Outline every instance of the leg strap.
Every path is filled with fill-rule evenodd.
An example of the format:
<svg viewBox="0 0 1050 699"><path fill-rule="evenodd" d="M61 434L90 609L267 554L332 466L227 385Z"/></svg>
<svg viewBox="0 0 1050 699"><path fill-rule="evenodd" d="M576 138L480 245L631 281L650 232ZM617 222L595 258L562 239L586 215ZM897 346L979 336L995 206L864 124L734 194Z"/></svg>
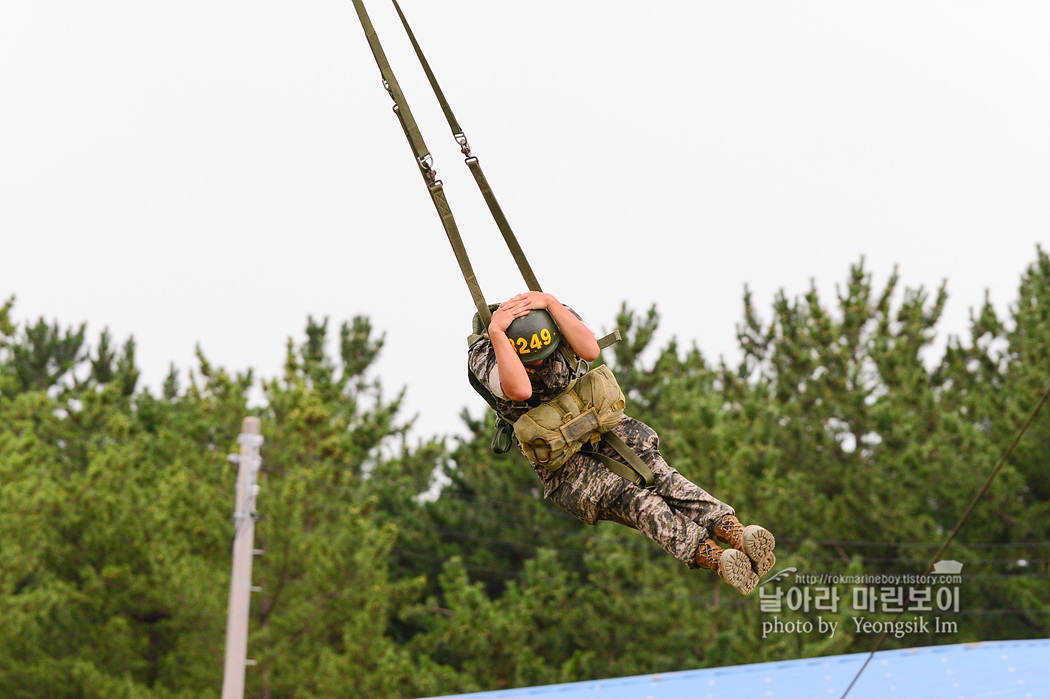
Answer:
<svg viewBox="0 0 1050 699"><path fill-rule="evenodd" d="M654 481L654 475L651 470L629 446L619 437L610 431L602 434L601 439L607 442L628 463L625 464L610 457L596 452L588 452L589 455L597 459L611 471L638 487L649 488L653 487Z"/></svg>

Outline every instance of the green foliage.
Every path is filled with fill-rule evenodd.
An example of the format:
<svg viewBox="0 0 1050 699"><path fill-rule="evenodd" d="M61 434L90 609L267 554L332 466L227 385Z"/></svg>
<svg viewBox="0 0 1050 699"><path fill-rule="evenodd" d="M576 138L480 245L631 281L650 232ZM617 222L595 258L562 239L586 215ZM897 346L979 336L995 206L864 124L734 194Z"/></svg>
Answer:
<svg viewBox="0 0 1050 699"><path fill-rule="evenodd" d="M174 366L157 394L139 388L133 338L118 343L104 330L90 346L84 326L17 322L13 298L0 305L0 696L157 699L217 696L220 687L229 585L235 469L227 462L246 414L260 417L264 439L255 545L266 553L255 560L248 693L251 697L423 696L870 650L875 638L853 633L848 603L821 613L839 632L766 635L757 594L744 599L709 572L688 569L636 532L607 522L589 528L543 500L541 483L520 455L490 453L491 416L462 413L467 435L452 441L436 437L409 446L399 394L388 399L371 369L385 342L362 316L329 335L328 320L308 319L302 341L289 340L283 374L261 380L212 366L201 349L186 382ZM616 320L624 338L607 356L629 398L629 412L660 431L662 452L674 468L735 508L743 521L766 524L778 537L776 570L840 574L921 574L1047 388L1050 371L1050 257L1041 249L1021 278L1017 302L1001 314L988 303L974 313L966 338L950 338L939 362L931 354L947 291L903 288L895 272L878 288L863 263L854 266L833 298L775 296L767 319L746 291L737 366L710 366L697 347L654 346L660 315L622 308ZM958 634L890 638L886 647L1047 635L1050 630L1050 475L1050 412L1042 411L944 555L965 565ZM264 401L251 409L246 395L260 385ZM784 612L781 621L813 619L813 614Z"/></svg>

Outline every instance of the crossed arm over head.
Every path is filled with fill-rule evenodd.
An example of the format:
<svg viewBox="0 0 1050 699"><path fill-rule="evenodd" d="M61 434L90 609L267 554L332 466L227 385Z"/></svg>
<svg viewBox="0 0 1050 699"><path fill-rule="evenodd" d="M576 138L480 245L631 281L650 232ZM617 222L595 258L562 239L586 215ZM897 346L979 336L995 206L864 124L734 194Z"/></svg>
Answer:
<svg viewBox="0 0 1050 699"><path fill-rule="evenodd" d="M532 386L524 366L507 337L506 330L515 319L528 314L530 310L546 309L557 324L564 339L580 358L588 362L596 359L600 351L593 332L550 293L530 291L516 296L501 304L493 314L489 327L489 336L494 348L503 392L510 400L523 401L532 396Z"/></svg>

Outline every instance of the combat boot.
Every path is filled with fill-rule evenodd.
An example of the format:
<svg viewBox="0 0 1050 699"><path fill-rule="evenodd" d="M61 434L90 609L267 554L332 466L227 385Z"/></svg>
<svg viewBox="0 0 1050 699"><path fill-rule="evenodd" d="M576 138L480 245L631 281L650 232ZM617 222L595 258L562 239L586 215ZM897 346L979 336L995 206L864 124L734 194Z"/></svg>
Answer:
<svg viewBox="0 0 1050 699"><path fill-rule="evenodd" d="M715 535L716 539L730 545L734 549L745 553L750 560L755 573L759 577L763 576L774 566L776 559L772 552L775 546L775 539L769 531L758 525L743 526L734 515L727 515L721 519L715 529Z"/></svg>
<svg viewBox="0 0 1050 699"><path fill-rule="evenodd" d="M721 578L740 592L745 595L749 594L759 582L759 578L752 569L751 561L743 552L733 549L721 549L713 539L708 539L700 545L696 555L697 564L702 568L716 570Z"/></svg>

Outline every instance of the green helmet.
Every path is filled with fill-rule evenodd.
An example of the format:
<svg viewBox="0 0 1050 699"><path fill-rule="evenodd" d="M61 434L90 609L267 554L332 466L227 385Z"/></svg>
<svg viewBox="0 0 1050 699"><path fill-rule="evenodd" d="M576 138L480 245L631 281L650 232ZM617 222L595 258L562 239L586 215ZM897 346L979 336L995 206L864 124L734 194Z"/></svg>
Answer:
<svg viewBox="0 0 1050 699"><path fill-rule="evenodd" d="M530 310L527 315L517 318L511 323L506 332L514 346L519 357L523 363L532 363L541 361L547 358L556 351L561 339L560 330L549 313L543 309Z"/></svg>

